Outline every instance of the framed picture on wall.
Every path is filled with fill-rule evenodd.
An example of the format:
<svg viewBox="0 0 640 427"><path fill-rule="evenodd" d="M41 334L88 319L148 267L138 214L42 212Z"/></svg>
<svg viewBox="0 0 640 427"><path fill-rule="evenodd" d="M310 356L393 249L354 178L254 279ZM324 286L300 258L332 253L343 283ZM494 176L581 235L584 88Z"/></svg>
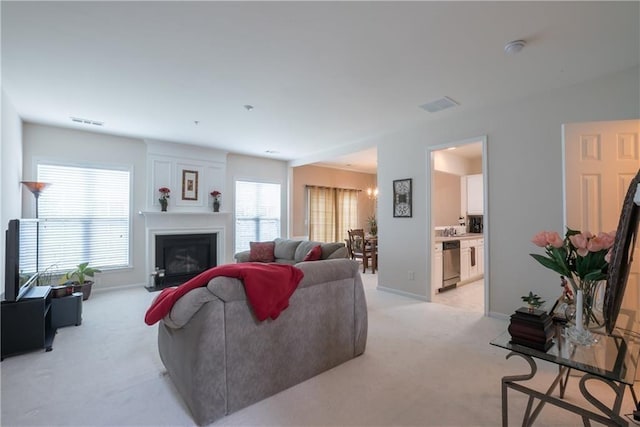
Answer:
<svg viewBox="0 0 640 427"><path fill-rule="evenodd" d="M182 170L182 200L189 200L198 201L198 171L190 170Z"/></svg>
<svg viewBox="0 0 640 427"><path fill-rule="evenodd" d="M412 217L412 179L393 180L393 217Z"/></svg>

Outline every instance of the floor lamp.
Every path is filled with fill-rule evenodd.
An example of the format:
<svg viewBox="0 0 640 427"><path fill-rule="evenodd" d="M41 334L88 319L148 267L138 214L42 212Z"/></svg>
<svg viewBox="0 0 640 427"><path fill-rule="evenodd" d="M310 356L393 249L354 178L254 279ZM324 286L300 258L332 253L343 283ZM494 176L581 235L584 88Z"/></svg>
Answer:
<svg viewBox="0 0 640 427"><path fill-rule="evenodd" d="M50 185L49 183L40 182L32 181L21 181L22 184L25 185L34 196L35 198L35 217L37 220L39 216L38 207L38 202L40 194L46 187ZM36 225L36 272L40 271L39 270L39 222L37 222Z"/></svg>

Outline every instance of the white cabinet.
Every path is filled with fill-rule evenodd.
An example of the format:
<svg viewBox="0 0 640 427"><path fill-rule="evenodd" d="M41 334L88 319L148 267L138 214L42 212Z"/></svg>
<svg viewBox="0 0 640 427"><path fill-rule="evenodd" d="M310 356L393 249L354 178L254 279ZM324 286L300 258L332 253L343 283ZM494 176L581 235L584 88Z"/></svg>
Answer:
<svg viewBox="0 0 640 427"><path fill-rule="evenodd" d="M477 241L472 241L473 245L469 247L470 251L469 276L471 278L478 276L478 263L477 244L476 246Z"/></svg>
<svg viewBox="0 0 640 427"><path fill-rule="evenodd" d="M483 204L484 200L483 195L483 174L476 174L474 175L469 175L465 177L466 181L466 200L467 214L474 215L483 215Z"/></svg>
<svg viewBox="0 0 640 427"><path fill-rule="evenodd" d="M460 280L465 281L469 279L471 274L470 269L471 260L470 255L470 244L471 240L461 240L460 245L460 264L461 262L460 271Z"/></svg>
<svg viewBox="0 0 640 427"><path fill-rule="evenodd" d="M478 274L480 275L484 275L484 239L478 239L477 243L477 254L478 270Z"/></svg>
<svg viewBox="0 0 640 427"><path fill-rule="evenodd" d="M433 253L432 257L433 261L432 270L432 293L435 294L438 289L442 287L443 273L443 264L442 243L440 242L434 244L433 249Z"/></svg>
<svg viewBox="0 0 640 427"><path fill-rule="evenodd" d="M470 279L478 278L484 274L484 239L467 239L460 242L460 260L461 264L460 269L460 281L466 281Z"/></svg>

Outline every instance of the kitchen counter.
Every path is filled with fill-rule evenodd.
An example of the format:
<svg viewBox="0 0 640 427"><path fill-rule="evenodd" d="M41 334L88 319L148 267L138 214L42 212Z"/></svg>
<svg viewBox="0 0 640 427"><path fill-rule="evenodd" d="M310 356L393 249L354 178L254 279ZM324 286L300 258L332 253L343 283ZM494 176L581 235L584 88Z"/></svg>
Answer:
<svg viewBox="0 0 640 427"><path fill-rule="evenodd" d="M436 236L435 239L435 243L444 242L454 241L467 240L483 238L484 237L483 233L466 233L466 234L450 236Z"/></svg>

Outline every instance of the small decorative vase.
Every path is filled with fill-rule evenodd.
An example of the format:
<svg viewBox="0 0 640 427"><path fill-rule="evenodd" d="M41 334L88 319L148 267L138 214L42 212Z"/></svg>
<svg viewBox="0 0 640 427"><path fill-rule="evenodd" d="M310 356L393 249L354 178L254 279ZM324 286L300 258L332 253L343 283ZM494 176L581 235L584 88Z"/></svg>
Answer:
<svg viewBox="0 0 640 427"><path fill-rule="evenodd" d="M160 199L161 209L162 212L166 212L168 204L166 200L162 199Z"/></svg>
<svg viewBox="0 0 640 427"><path fill-rule="evenodd" d="M213 204L213 212L219 212L220 206L220 202L216 201L214 201Z"/></svg>
<svg viewBox="0 0 640 427"><path fill-rule="evenodd" d="M572 343L589 346L597 342L597 335L592 334L604 325L603 314L603 297L606 281L599 281L597 282L584 282L580 283L581 287L577 290L575 298L575 303L568 305L565 311L565 316L568 322L567 335Z"/></svg>

